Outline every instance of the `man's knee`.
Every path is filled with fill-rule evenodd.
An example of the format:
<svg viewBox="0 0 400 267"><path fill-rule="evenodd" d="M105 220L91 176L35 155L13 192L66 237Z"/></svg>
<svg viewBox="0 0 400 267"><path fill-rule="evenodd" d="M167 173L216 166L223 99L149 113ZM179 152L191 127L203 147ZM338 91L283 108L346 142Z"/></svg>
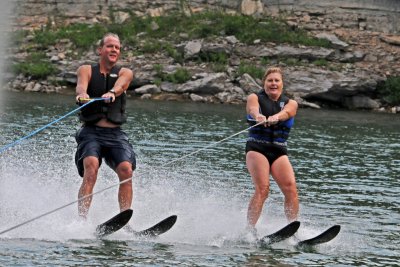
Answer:
<svg viewBox="0 0 400 267"><path fill-rule="evenodd" d="M132 165L130 162L123 162L119 164L116 170L117 173L119 177L124 178L128 178L132 177L133 174Z"/></svg>
<svg viewBox="0 0 400 267"><path fill-rule="evenodd" d="M93 183L96 181L98 173L99 165L98 159L95 157L88 157L84 159L84 177L87 181L88 182Z"/></svg>

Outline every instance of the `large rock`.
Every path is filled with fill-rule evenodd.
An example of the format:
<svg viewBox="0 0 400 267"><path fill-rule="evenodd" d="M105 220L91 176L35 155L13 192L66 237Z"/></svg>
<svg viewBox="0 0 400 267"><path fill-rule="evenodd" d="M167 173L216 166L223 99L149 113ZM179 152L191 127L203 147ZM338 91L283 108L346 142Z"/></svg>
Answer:
<svg viewBox="0 0 400 267"><path fill-rule="evenodd" d="M180 93L196 93L201 95L202 94L216 94L221 92L224 91L223 81L226 80L227 77L225 73L213 73L215 74L210 74L203 78L197 80L191 81L188 82L177 87L176 91Z"/></svg>
<svg viewBox="0 0 400 267"><path fill-rule="evenodd" d="M378 101L374 100L369 97L365 96L353 96L351 97L345 97L343 102L344 106L350 109L378 109L380 105Z"/></svg>
<svg viewBox="0 0 400 267"><path fill-rule="evenodd" d="M318 47L298 47L286 45L278 45L274 47L268 47L260 45L252 45L250 46L242 46L235 48L235 52L240 56L245 57L262 57L285 58L302 58L310 60L322 59L326 59L334 54L335 50Z"/></svg>
<svg viewBox="0 0 400 267"><path fill-rule="evenodd" d="M264 10L263 3L259 0L242 0L240 7L240 10L243 15L255 15L255 14L259 15L263 14Z"/></svg>

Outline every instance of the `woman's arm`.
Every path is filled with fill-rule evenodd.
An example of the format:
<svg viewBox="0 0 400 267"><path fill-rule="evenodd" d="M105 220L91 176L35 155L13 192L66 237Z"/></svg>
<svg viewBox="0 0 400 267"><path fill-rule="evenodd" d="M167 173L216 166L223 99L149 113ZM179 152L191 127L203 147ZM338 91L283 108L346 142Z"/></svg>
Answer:
<svg viewBox="0 0 400 267"><path fill-rule="evenodd" d="M264 115L260 114L260 108L257 95L253 93L248 96L246 107L247 114L248 114L258 122L264 122L266 121L266 117Z"/></svg>
<svg viewBox="0 0 400 267"><path fill-rule="evenodd" d="M280 121L285 121L296 115L298 107L298 105L296 101L290 99L288 102L281 111L268 118L268 122L271 124L274 124Z"/></svg>

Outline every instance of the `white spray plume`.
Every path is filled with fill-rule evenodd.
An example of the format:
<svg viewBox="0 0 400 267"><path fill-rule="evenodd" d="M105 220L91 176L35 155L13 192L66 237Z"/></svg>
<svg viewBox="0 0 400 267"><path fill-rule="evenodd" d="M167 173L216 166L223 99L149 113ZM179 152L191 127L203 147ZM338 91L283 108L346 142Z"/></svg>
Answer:
<svg viewBox="0 0 400 267"><path fill-rule="evenodd" d="M6 61L5 58L6 55L5 50L9 44L9 35L11 31L10 29L12 17L12 12L14 5L14 1L10 0L4 0L6 1L2 1L0 11L0 112L2 111L1 109L4 105L3 106L3 101L2 92L4 87L3 80L3 75L4 65Z"/></svg>

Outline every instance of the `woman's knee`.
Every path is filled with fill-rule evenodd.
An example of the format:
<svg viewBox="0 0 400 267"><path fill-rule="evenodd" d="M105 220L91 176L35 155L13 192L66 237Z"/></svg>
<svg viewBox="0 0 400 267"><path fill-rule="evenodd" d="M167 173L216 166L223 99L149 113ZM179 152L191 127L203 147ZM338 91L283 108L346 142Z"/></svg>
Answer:
<svg viewBox="0 0 400 267"><path fill-rule="evenodd" d="M295 182L292 182L285 184L283 188L282 189L284 195L288 198L297 198L298 196L296 184Z"/></svg>
<svg viewBox="0 0 400 267"><path fill-rule="evenodd" d="M269 186L263 186L261 187L256 187L255 194L257 198L260 198L264 200L268 197L269 191Z"/></svg>

